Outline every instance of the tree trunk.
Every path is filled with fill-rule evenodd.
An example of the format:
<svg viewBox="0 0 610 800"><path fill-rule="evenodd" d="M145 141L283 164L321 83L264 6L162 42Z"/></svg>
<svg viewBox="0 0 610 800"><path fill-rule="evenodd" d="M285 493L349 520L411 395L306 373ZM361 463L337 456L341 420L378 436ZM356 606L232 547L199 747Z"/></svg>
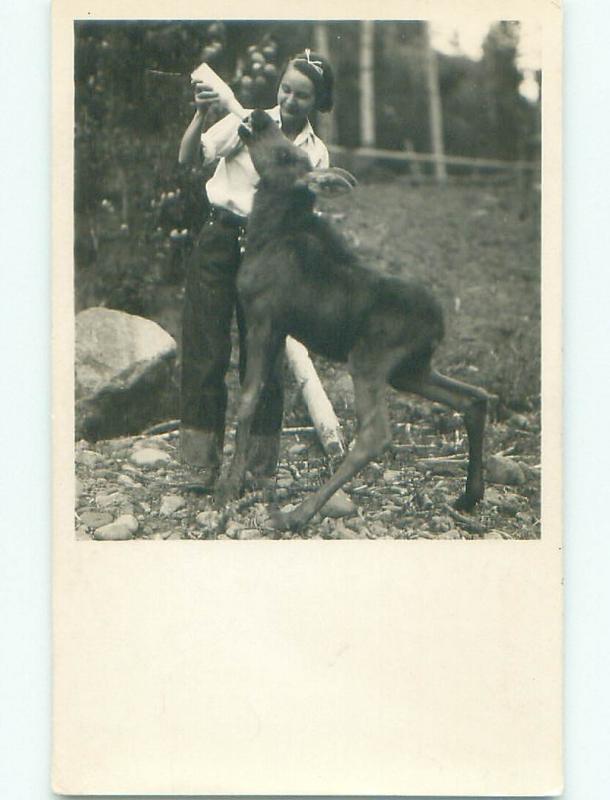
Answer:
<svg viewBox="0 0 610 800"><path fill-rule="evenodd" d="M361 21L359 78L360 76L360 117L361 145L365 147L375 147L375 116L374 93L374 22L369 20Z"/></svg>
<svg viewBox="0 0 610 800"><path fill-rule="evenodd" d="M318 114L317 127L317 131L319 135L326 144L330 144L336 142L336 131L334 113L332 111L322 114ZM315 51L332 61L330 57L330 49L327 24L321 22L315 22L313 34ZM336 64L332 65L336 70Z"/></svg>
<svg viewBox="0 0 610 800"><path fill-rule="evenodd" d="M430 32L430 23L424 23L424 42L429 108L429 116L431 136L431 146L432 152L435 156L435 176L438 183L445 183L447 178L444 155L442 111L439 84L438 69L436 54L431 45Z"/></svg>

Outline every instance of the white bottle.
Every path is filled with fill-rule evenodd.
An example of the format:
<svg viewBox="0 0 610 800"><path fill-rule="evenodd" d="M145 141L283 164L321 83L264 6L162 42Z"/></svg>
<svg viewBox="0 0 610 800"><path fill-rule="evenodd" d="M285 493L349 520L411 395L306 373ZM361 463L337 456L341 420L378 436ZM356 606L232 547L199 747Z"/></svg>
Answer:
<svg viewBox="0 0 610 800"><path fill-rule="evenodd" d="M243 120L247 116L248 112L243 108L236 98L232 90L226 83L208 64L204 62L191 73L191 79L196 82L201 82L210 86L219 96L227 110L234 114Z"/></svg>

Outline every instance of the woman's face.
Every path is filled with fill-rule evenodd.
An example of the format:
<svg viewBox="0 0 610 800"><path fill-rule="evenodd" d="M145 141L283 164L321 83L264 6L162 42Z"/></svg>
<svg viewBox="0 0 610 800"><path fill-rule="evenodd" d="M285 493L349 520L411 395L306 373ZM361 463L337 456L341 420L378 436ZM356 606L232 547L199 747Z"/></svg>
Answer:
<svg viewBox="0 0 610 800"><path fill-rule="evenodd" d="M278 90L277 101L280 108L283 128L299 130L315 107L315 91L312 81L292 66L289 66L282 77Z"/></svg>

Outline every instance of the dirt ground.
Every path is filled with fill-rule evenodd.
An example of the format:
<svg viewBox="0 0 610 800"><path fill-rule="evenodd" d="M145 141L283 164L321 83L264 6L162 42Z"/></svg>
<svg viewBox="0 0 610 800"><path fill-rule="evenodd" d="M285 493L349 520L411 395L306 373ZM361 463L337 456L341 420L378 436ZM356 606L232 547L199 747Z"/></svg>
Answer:
<svg viewBox="0 0 610 800"><path fill-rule="evenodd" d="M345 507L343 516L316 516L306 529L287 538L481 538L528 539L540 537L540 231L536 212L520 220L521 199L514 185L489 181L453 183L448 186L415 185L409 176L388 180L377 175L364 180L348 201L343 198L324 205L363 257L387 273L412 275L428 282L444 306L447 334L434 363L445 374L482 386L496 396L487 429L485 451L514 467L509 477L496 477L497 483L489 483L485 499L472 515L454 513L450 503L461 493L465 478L465 432L458 416L439 406L387 389L394 442L381 460L370 465L345 487ZM266 504L294 505L329 475L329 466L312 431L306 410L289 375L280 467L276 481L263 490L249 491L239 503L217 510L209 497L179 490L189 477L177 458L177 431L77 445L77 537L92 538L102 525L127 513L137 522L136 538L242 539L279 537L266 524ZM341 423L347 443L354 439L355 425L351 381L344 368L314 357L314 362ZM180 289L176 289L157 320L179 339ZM229 423L225 457L230 456L238 386L235 366L238 348L234 348L230 385ZM143 464L133 455L144 448L166 454L157 464Z"/></svg>

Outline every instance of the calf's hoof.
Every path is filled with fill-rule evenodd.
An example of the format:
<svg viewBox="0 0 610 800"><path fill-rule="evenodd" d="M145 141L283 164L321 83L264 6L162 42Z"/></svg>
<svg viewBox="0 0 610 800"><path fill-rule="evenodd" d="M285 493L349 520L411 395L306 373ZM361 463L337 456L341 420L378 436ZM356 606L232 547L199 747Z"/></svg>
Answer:
<svg viewBox="0 0 610 800"><path fill-rule="evenodd" d="M460 495L454 503L454 508L459 511L464 511L468 512L473 511L478 502L482 499L484 493L477 494L465 492Z"/></svg>
<svg viewBox="0 0 610 800"><path fill-rule="evenodd" d="M276 509L268 510L269 518L268 524L271 528L277 531L287 532L296 531L303 526L303 522L296 518L292 512L283 512Z"/></svg>

